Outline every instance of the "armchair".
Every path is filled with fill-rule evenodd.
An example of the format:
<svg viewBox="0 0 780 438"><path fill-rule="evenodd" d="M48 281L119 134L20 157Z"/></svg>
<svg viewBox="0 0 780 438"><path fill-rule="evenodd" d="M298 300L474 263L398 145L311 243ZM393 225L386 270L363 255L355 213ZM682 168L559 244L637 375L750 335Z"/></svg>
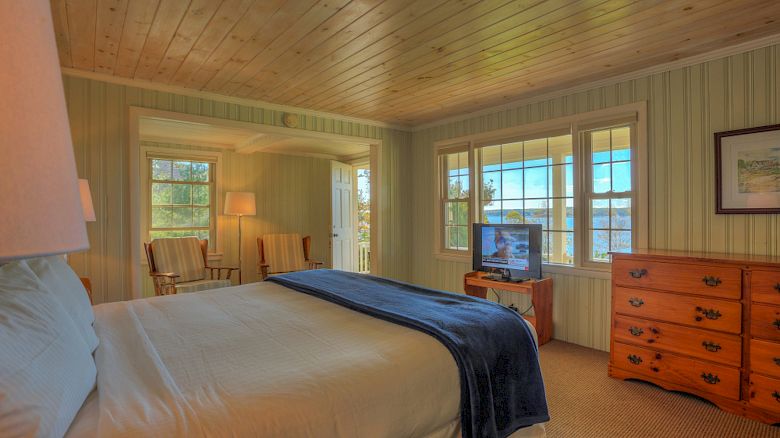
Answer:
<svg viewBox="0 0 780 438"><path fill-rule="evenodd" d="M324 263L310 259L311 236L302 237L298 234L269 234L261 237L257 238L258 251L259 255L258 272L263 280L271 274L306 270L313 269L317 269Z"/></svg>
<svg viewBox="0 0 780 438"><path fill-rule="evenodd" d="M156 296L193 292L231 286L231 276L233 271L239 271L238 267L223 267L209 266L207 257L208 247L208 240L199 240L195 237L173 238L156 239L149 243L144 243L145 250L149 267L149 274L153 281Z"/></svg>

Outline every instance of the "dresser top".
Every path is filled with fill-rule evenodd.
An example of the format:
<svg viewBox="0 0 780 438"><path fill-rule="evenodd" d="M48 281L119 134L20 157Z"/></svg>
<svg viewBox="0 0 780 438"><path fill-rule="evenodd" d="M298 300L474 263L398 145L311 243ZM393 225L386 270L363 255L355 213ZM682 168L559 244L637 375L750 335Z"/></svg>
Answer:
<svg viewBox="0 0 780 438"><path fill-rule="evenodd" d="M763 266L780 267L780 256L755 255L739 254L730 254L700 251L676 250L648 249L635 249L628 252L611 252L612 258L619 258L625 256L641 256L648 259L662 259L671 258L682 259L692 261L713 261L722 263L742 265Z"/></svg>

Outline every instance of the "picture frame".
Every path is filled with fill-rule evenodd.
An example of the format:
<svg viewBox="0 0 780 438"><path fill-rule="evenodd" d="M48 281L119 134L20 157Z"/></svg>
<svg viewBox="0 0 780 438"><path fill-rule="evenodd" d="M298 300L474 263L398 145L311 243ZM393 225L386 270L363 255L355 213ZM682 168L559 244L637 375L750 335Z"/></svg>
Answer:
<svg viewBox="0 0 780 438"><path fill-rule="evenodd" d="M716 214L780 214L780 125L763 126L714 133L716 176Z"/></svg>

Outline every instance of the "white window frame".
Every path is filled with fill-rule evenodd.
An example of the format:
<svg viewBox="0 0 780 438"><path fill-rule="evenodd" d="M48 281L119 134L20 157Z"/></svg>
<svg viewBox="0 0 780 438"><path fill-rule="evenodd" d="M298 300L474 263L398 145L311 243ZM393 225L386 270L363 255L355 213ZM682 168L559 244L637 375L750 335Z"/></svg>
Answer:
<svg viewBox="0 0 780 438"><path fill-rule="evenodd" d="M573 265L543 264L543 272L569 274L600 278L609 278L612 263L587 261L589 209L585 202L589 202L586 192L589 183L591 160L585 151L584 132L593 129L633 123L631 156L632 164L632 249L648 248L648 175L647 132L647 106L645 101L634 103L493 131L434 142L433 154L435 171L434 195L435 203L434 243L433 254L438 259L470 264L472 260L472 249L465 251L448 250L443 248L444 217L442 211L441 182L443 181L439 156L443 149L466 147L469 151L470 175L470 216L473 222L479 222L479 199L477 182L482 178L476 166L475 149L486 144L497 144L508 139L526 139L566 130L572 133L574 192L574 209L575 213L574 230L575 253Z"/></svg>
<svg viewBox="0 0 780 438"><path fill-rule="evenodd" d="M466 201L469 209L468 216L473 224L476 218L474 206L475 194L474 190L476 179L473 170L474 157L473 142L444 143L437 144L434 148L435 175L436 181L433 185L435 189L436 208L435 206L436 227L435 240L436 255L441 258L453 258L458 261L467 252L471 258L471 249L467 250L459 250L446 248L444 247L446 227L444 223L444 206L448 199L442 195L446 192L447 187L443 173L444 165L441 157L449 153L458 153L468 151L469 173L469 195ZM468 241L471 242L472 227L468 225Z"/></svg>
<svg viewBox="0 0 780 438"><path fill-rule="evenodd" d="M149 156L157 156L164 159L178 159L184 161L208 161L214 163L215 194L214 233L214 245L209 250L208 256L209 260L220 260L223 255L223 246L221 237L220 218L222 210L222 153L218 152L159 147L155 146L140 146L141 159L140 166L140 190L141 200L140 205L141 231L140 235L142 242L147 242L151 227L150 200L150 163ZM145 258L141 263L146 266Z"/></svg>
<svg viewBox="0 0 780 438"><path fill-rule="evenodd" d="M584 174L582 192L585 213L581 228L586 234L583 239L583 243L580 254L580 259L582 266L596 269L610 263L603 261L594 261L590 259L591 246L589 237L590 227L590 219L592 215L592 200L607 200L625 198L632 198L631 212L632 222L639 216L637 205L637 182L633 173L636 162L636 156L637 148L632 146L637 144L637 121L633 118L629 119L617 120L610 122L602 122L590 127L585 126L580 128L579 135L582 146L583 157L588 157L587 162L583 166ZM619 192L593 193L593 177L592 146L587 136L590 132L628 126L630 130L631 155L630 159L632 172L631 190L627 192ZM633 242L636 238L636 233L632 230L632 247L636 247Z"/></svg>

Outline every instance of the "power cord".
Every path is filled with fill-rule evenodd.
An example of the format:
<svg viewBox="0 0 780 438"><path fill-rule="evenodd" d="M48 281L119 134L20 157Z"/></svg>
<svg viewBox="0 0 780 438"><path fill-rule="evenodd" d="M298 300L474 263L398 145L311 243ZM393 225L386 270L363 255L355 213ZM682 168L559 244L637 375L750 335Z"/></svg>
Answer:
<svg viewBox="0 0 780 438"><path fill-rule="evenodd" d="M493 288L489 288L490 290L495 296L498 304L502 304L503 306L500 294Z"/></svg>
<svg viewBox="0 0 780 438"><path fill-rule="evenodd" d="M522 312L520 312L520 315L524 315L533 308L533 303L531 303L528 307L527 309Z"/></svg>
<svg viewBox="0 0 780 438"><path fill-rule="evenodd" d="M530 311L533 307L533 301L524 311L520 312L518 308L512 304L511 304L507 307L517 312L521 315L524 315ZM498 304L503 305L502 301L501 296L497 291L497 290L493 288L489 288L491 292L495 295Z"/></svg>

